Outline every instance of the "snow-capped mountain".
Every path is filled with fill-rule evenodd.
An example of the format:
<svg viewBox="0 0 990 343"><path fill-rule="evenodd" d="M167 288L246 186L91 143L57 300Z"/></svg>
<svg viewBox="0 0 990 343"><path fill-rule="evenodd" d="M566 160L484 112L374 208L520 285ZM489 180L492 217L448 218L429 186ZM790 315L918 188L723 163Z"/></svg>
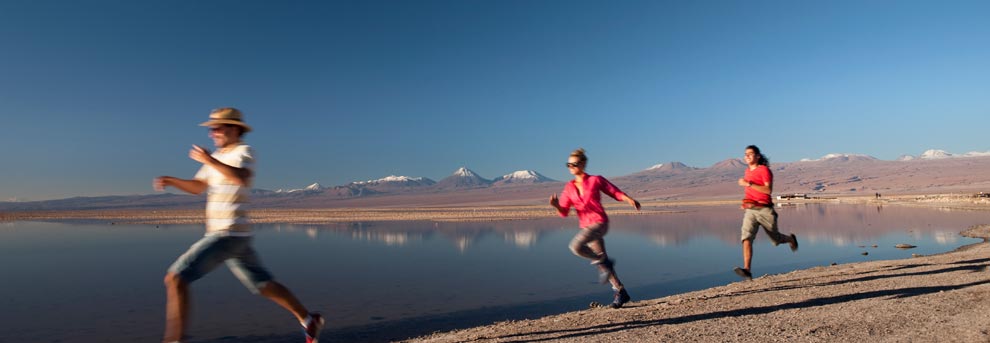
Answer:
<svg viewBox="0 0 990 343"><path fill-rule="evenodd" d="M858 154L835 153L831 153L825 155L818 159L807 159L809 158L802 159L798 162L808 162L831 161L872 161L879 160L874 157L868 155Z"/></svg>
<svg viewBox="0 0 990 343"><path fill-rule="evenodd" d="M990 151L983 152L979 152L973 151L975 152L968 152L962 155L965 157L979 157L990 156Z"/></svg>
<svg viewBox="0 0 990 343"><path fill-rule="evenodd" d="M951 158L974 157L990 156L990 151L982 152L973 151L962 154L956 154L940 149L929 149L917 157L910 155L903 155L896 160L901 161L908 161L917 159L926 160L933 160Z"/></svg>
<svg viewBox="0 0 990 343"><path fill-rule="evenodd" d="M436 182L428 178L390 175L386 177L374 180L352 182L346 186L353 188L361 188L381 193L386 193L412 190L434 185Z"/></svg>
<svg viewBox="0 0 990 343"><path fill-rule="evenodd" d="M452 175L453 176L468 177L481 177L478 175L473 171L465 167L461 167L455 171Z"/></svg>
<svg viewBox="0 0 990 343"><path fill-rule="evenodd" d="M492 181L483 178L473 171L465 167L462 167L458 169L451 175L441 180L434 185L438 189L451 189L470 188L485 187L490 185Z"/></svg>
<svg viewBox="0 0 990 343"><path fill-rule="evenodd" d="M663 179L677 176L698 169L686 165L680 162L672 161L673 162L662 163L636 173L626 176L638 182L651 182L659 179Z"/></svg>
<svg viewBox="0 0 990 343"><path fill-rule="evenodd" d="M398 184L412 186L419 186L436 184L434 180L422 177L417 177L401 176L391 175L386 177L374 180L352 182L351 184L358 185L369 185L392 184Z"/></svg>
<svg viewBox="0 0 990 343"><path fill-rule="evenodd" d="M920 159L935 159L950 158L955 156L955 155L944 150L935 149L931 149L926 151L919 156Z"/></svg>
<svg viewBox="0 0 990 343"><path fill-rule="evenodd" d="M327 188L318 183L314 183L301 189L292 189L286 190L280 189L275 191L275 193L286 193L309 192L318 192Z"/></svg>
<svg viewBox="0 0 990 343"><path fill-rule="evenodd" d="M672 172L693 170L697 168L690 167L680 162L673 161L673 162L658 164L644 171L655 172Z"/></svg>
<svg viewBox="0 0 990 343"><path fill-rule="evenodd" d="M497 185L520 184L530 184L548 182L555 182L556 180L551 179L531 170L520 170L503 176L495 180L494 184Z"/></svg>

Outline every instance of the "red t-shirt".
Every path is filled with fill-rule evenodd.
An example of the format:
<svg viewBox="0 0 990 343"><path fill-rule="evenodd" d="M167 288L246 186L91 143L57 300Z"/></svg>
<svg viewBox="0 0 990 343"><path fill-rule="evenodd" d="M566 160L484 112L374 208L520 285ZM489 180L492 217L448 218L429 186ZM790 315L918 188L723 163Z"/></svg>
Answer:
<svg viewBox="0 0 990 343"><path fill-rule="evenodd" d="M773 178L772 173L768 167L764 165L759 165L754 169L752 170L747 167L743 179L754 184L763 186L772 184ZM762 204L771 204L772 200L771 195L760 192L750 187L746 187L744 198L755 201Z"/></svg>

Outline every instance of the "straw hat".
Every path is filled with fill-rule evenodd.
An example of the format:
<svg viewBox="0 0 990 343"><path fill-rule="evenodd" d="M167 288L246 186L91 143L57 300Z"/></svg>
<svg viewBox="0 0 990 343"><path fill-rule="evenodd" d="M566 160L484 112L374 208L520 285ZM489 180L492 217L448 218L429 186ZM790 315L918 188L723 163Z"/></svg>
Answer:
<svg viewBox="0 0 990 343"><path fill-rule="evenodd" d="M210 120L199 125L202 126L210 126L226 124L233 125L237 125L242 127L244 133L251 131L251 127L244 123L242 119L242 113L237 109L230 107L226 107L213 110L209 115Z"/></svg>

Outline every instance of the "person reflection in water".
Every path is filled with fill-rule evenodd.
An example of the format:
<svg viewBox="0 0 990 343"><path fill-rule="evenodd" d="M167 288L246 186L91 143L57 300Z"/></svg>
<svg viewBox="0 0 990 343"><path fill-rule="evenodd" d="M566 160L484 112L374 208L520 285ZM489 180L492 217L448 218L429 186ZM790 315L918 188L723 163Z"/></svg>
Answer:
<svg viewBox="0 0 990 343"><path fill-rule="evenodd" d="M621 308L626 302L630 301L630 296L616 274L614 266L616 261L608 257L605 247L604 237L609 227L609 220L601 203L601 192L619 201L625 201L640 211L640 203L624 193L602 176L594 175L588 175L585 171L588 159L583 149L578 149L571 153L566 166L575 179L566 184L559 197L554 193L549 200L550 205L556 209L561 217L568 216L571 206L575 208L579 221L580 231L570 243L570 250L576 255L590 260L592 265L598 267L600 283L610 282L615 293L613 302L609 305L613 308Z"/></svg>

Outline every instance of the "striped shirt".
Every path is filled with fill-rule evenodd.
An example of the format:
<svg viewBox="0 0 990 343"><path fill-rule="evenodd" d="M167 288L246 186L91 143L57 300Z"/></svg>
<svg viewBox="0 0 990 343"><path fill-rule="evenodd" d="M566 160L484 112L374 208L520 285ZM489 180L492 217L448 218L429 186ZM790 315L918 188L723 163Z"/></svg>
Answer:
<svg viewBox="0 0 990 343"><path fill-rule="evenodd" d="M246 212L245 204L249 201L249 196L253 176L246 180L247 184L243 186L235 184L214 168L203 165L193 178L206 182L208 186L206 212L206 235L241 236L251 236L252 234ZM253 149L245 144L241 144L221 152L220 148L212 154L214 158L223 163L236 168L245 168L253 171L255 162Z"/></svg>

